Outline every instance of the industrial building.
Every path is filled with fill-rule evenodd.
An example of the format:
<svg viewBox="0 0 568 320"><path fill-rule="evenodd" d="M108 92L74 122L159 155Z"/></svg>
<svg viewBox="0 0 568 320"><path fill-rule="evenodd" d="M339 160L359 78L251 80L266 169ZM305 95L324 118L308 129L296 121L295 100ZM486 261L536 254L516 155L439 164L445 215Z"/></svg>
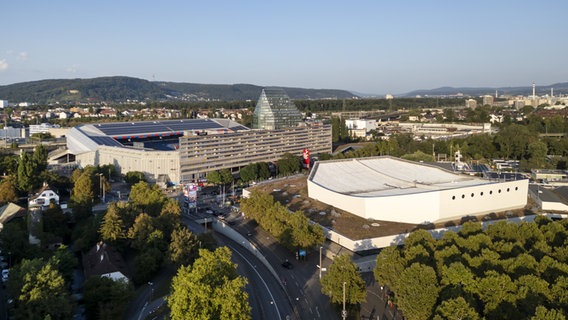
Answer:
<svg viewBox="0 0 568 320"><path fill-rule="evenodd" d="M307 179L309 197L329 205L349 212L365 219L416 224L444 222L459 218L522 208L527 204L528 179L503 182L488 180L468 175L458 174L430 165L385 156L378 157L342 160L317 161Z"/></svg>

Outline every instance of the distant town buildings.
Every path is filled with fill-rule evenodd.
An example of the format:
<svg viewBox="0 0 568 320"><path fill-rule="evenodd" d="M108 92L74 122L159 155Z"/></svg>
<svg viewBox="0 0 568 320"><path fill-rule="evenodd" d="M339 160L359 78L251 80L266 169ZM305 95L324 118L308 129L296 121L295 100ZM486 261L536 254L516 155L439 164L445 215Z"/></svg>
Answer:
<svg viewBox="0 0 568 320"><path fill-rule="evenodd" d="M363 138L367 137L370 131L377 129L377 120L371 119L345 119L345 124L348 130L351 137Z"/></svg>

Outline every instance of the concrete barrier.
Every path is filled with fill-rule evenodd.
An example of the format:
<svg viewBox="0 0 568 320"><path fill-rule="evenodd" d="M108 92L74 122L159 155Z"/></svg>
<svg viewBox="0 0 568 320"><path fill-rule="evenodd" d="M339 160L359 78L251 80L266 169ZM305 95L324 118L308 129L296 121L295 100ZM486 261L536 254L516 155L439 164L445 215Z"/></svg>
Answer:
<svg viewBox="0 0 568 320"><path fill-rule="evenodd" d="M212 223L212 226L214 230L226 236L236 242L244 248L253 254L263 263L279 282L281 286L283 285L279 279L281 279L272 266L262 254L254 244L230 227L225 223L221 221L214 219Z"/></svg>

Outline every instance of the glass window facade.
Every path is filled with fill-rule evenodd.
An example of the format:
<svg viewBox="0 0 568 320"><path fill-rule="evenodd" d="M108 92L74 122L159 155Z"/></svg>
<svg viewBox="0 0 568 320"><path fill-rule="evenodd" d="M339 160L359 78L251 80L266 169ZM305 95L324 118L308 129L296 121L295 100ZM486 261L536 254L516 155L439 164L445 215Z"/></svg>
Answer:
<svg viewBox="0 0 568 320"><path fill-rule="evenodd" d="M252 128L255 129L276 130L285 128L296 127L302 122L302 116L300 112L296 107L283 89L277 88L265 88L262 91L257 103L253 116L253 121Z"/></svg>

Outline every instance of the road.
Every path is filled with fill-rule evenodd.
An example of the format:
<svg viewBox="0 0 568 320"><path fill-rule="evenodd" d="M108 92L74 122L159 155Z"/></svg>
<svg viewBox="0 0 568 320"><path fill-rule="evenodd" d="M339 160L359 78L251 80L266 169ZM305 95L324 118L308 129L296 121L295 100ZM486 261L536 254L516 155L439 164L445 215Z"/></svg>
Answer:
<svg viewBox="0 0 568 320"><path fill-rule="evenodd" d="M328 297L321 293L321 286L319 282L319 270L317 266L319 263L319 252L308 252L308 260L298 261L292 253L278 244L272 237L249 221L239 218L237 223L234 228L244 235L250 235L248 240L255 244L279 274L282 280L286 283L285 287L289 296L292 301L295 313L299 315L301 319L339 319L341 315L334 311ZM280 264L288 259L293 265L293 269L285 269ZM323 266L326 267L331 264L331 260L323 258Z"/></svg>
<svg viewBox="0 0 568 320"><path fill-rule="evenodd" d="M229 247L233 251L232 259L238 266L237 270L239 274L246 277L249 282L246 289L249 295L249 299L252 310L252 319L297 319L286 293L282 288L279 282L261 262L251 253L239 244L228 238L220 234L216 234L219 244Z"/></svg>

